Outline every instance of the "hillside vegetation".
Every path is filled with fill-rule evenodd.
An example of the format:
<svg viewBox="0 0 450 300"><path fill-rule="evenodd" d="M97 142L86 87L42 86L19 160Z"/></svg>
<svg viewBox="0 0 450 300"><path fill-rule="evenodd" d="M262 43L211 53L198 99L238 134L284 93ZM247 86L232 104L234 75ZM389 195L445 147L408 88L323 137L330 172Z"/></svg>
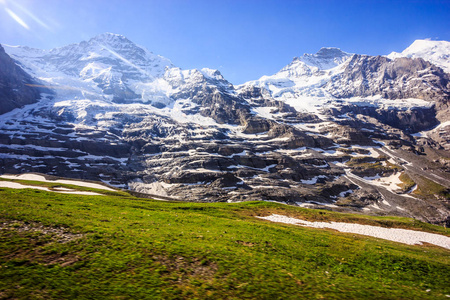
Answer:
<svg viewBox="0 0 450 300"><path fill-rule="evenodd" d="M137 198L122 192L108 192L101 196L70 195L30 189L16 190L0 187L0 299L344 299L446 299L450 293L450 251L431 245L411 246L368 237L325 230L269 222L254 217L276 213L308 220L338 221L421 230L450 236L448 229L405 218L363 216L300 208L270 202L220 203L199 203L165 202ZM106 191L82 188L101 193Z"/></svg>

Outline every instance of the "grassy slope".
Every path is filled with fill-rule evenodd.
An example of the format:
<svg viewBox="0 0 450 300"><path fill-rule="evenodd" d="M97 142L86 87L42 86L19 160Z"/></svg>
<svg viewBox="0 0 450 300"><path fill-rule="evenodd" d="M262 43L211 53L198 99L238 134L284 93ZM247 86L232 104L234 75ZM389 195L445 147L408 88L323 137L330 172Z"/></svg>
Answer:
<svg viewBox="0 0 450 300"><path fill-rule="evenodd" d="M16 190L0 188L0 217L5 224L0 231L0 298L37 299L100 299L104 298L123 299L219 298L224 299L343 299L383 298L390 299L447 299L446 295L450 295L450 251L432 246L410 246L377 239L325 230L273 223L253 218L257 215L282 214L310 220L334 220L395 227L412 228L450 235L447 229L404 218L379 218L304 209L266 202L251 202L235 204L216 203L212 204L160 202L135 198L122 193L110 192L108 196L67 195L35 190ZM54 229L83 235L63 244L58 232L22 230L28 223L28 227Z"/></svg>

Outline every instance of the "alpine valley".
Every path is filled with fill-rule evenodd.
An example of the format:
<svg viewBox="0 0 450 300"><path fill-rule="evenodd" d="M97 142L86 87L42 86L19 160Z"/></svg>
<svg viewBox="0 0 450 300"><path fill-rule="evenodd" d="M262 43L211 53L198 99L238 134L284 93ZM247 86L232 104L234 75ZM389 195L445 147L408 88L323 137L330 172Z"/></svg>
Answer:
<svg viewBox="0 0 450 300"><path fill-rule="evenodd" d="M380 57L348 53L336 48L322 48L316 53L296 57L276 74L235 86L229 82L215 69L183 70L173 65L170 60L152 53L120 35L105 33L83 42L51 50L42 50L19 46L0 46L0 173L16 174L34 172L56 176L99 181L151 197L206 202L231 202L257 200L275 201L301 206L367 214L405 216L444 226L450 226L450 41L417 40L403 52Z"/></svg>

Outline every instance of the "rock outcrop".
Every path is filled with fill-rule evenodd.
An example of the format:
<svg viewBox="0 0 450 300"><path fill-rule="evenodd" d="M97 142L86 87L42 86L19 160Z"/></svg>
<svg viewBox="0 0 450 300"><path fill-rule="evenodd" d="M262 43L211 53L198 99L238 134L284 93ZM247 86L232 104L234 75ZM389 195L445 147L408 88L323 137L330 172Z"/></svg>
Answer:
<svg viewBox="0 0 450 300"><path fill-rule="evenodd" d="M0 44L0 114L5 113L28 104L36 103L40 97L40 90L37 88L38 84L24 71L6 54L2 46Z"/></svg>
<svg viewBox="0 0 450 300"><path fill-rule="evenodd" d="M442 70L431 63L427 62L420 58L397 58L393 60L381 56L353 55L349 61L345 63L345 68L343 72L333 77L323 88L336 98L369 97L379 95L384 99L405 99L412 98L421 99L429 101L446 102L450 99L450 76Z"/></svg>

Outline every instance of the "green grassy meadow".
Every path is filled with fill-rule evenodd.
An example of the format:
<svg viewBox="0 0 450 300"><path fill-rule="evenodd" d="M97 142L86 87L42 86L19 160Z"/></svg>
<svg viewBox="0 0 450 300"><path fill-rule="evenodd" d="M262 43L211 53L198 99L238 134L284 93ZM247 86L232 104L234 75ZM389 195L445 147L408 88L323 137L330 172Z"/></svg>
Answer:
<svg viewBox="0 0 450 300"><path fill-rule="evenodd" d="M29 189L17 190L0 187L0 299L448 299L450 295L450 251L433 245L413 246L358 235L270 222L255 217L276 213L308 220L328 220L421 230L450 236L448 229L405 218L389 217L373 217L307 209L268 202L220 203L193 203L156 201L133 197L124 192L108 192L103 196L70 195ZM91 189L70 186L84 191Z"/></svg>

